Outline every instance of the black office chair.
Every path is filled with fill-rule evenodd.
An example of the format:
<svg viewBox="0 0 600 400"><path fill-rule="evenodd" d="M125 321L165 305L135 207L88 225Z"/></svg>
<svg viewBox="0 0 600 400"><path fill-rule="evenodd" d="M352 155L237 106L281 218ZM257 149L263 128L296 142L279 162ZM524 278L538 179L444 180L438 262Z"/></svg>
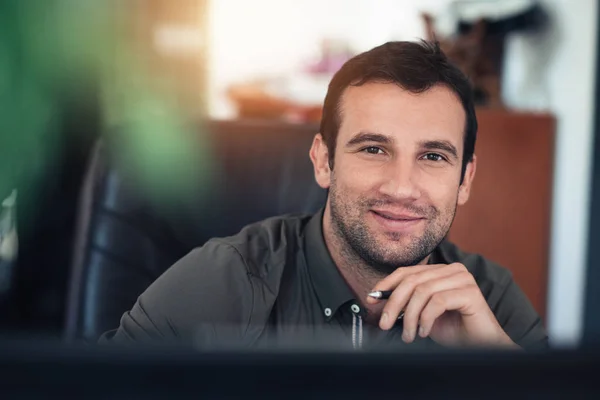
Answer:
<svg viewBox="0 0 600 400"><path fill-rule="evenodd" d="M122 314L131 308L140 294L173 263L195 247L200 246L211 238L235 234L245 225L271 216L292 213L313 213L325 204L326 192L316 185L308 153L312 139L317 130L315 126L290 125L261 122L211 122L201 135L205 144L211 146L213 179L211 184L194 188L192 198L175 200L166 205L152 199L128 170L127 160L119 160L112 149L114 145L105 140L99 142L95 149L84 185L80 204L77 241L75 245L68 300L65 332L67 340L95 341L103 332L117 327Z"/></svg>

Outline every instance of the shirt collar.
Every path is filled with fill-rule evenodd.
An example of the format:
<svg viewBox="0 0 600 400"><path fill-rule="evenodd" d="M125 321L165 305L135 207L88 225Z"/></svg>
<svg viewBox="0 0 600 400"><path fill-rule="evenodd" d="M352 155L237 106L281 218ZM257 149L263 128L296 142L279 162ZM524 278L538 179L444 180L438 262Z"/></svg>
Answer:
<svg viewBox="0 0 600 400"><path fill-rule="evenodd" d="M355 296L341 275L328 250L324 239L322 227L323 209L322 209L310 219L305 230L305 252L308 269L317 297L322 307L325 318L328 321L334 316L341 306L351 301L355 303Z"/></svg>

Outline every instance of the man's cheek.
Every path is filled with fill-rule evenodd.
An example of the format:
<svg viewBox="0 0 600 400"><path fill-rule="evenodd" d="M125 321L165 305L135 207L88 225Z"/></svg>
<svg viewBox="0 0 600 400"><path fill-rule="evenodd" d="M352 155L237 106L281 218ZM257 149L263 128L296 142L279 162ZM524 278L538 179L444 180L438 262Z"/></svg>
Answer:
<svg viewBox="0 0 600 400"><path fill-rule="evenodd" d="M453 203L455 204L458 197L458 191L459 187L455 184L451 184L446 181L440 181L436 180L435 182L429 182L421 187L423 187L422 193L431 199L432 202L439 206Z"/></svg>
<svg viewBox="0 0 600 400"><path fill-rule="evenodd" d="M343 195L342 201L350 201L352 198L364 196L369 189L369 185L367 181L357 174L353 175L349 174L346 179L342 180L342 179L337 180L336 183L338 189L338 193Z"/></svg>

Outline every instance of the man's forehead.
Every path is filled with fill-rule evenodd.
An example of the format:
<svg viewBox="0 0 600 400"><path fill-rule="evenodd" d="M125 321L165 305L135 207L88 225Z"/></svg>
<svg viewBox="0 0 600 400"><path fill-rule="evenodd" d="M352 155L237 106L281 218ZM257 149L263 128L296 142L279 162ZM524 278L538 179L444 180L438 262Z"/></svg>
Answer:
<svg viewBox="0 0 600 400"><path fill-rule="evenodd" d="M360 132L369 131L383 135L398 136L412 136L416 139L422 140L426 137L433 140L442 139L463 142L466 123L466 115L458 96L447 87L439 85L420 93L412 93L393 83L368 83L364 85L347 87L340 100L340 140L348 140Z"/></svg>
<svg viewBox="0 0 600 400"><path fill-rule="evenodd" d="M340 98L339 107L342 114L348 110L357 111L356 107L379 109L383 108L381 107L392 109L396 115L409 114L405 111L411 111L418 110L422 111L447 110L465 118L465 113L458 95L449 88L444 85L436 85L426 90L419 92L409 91L394 83L369 82L359 86L350 86L344 90Z"/></svg>

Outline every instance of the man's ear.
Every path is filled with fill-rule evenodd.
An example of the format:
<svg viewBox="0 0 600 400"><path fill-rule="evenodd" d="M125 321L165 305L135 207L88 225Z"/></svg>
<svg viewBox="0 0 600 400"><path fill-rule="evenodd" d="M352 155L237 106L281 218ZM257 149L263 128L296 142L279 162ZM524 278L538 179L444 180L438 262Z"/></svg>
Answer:
<svg viewBox="0 0 600 400"><path fill-rule="evenodd" d="M325 189L329 188L331 180L331 171L329 165L329 152L326 144L323 139L322 135L320 133L315 135L309 154L314 167L315 179L319 186Z"/></svg>
<svg viewBox="0 0 600 400"><path fill-rule="evenodd" d="M467 164L463 181L459 188L458 198L457 205L464 205L467 201L469 199L471 187L475 176L476 169L477 159L475 155L473 155L472 161Z"/></svg>

